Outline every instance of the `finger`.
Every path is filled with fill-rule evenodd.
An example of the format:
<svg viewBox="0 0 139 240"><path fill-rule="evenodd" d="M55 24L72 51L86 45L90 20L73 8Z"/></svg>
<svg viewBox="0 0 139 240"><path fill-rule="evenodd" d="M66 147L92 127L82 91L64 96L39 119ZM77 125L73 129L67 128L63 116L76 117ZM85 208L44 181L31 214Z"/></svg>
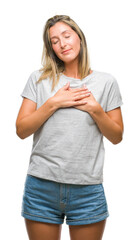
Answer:
<svg viewBox="0 0 139 240"><path fill-rule="evenodd" d="M74 100L76 100L90 96L90 93L85 93L87 94L83 94L75 96L74 95Z"/></svg>
<svg viewBox="0 0 139 240"><path fill-rule="evenodd" d="M88 90L84 88L75 88L77 89L72 89L72 90L74 93L84 91Z"/></svg>
<svg viewBox="0 0 139 240"><path fill-rule="evenodd" d="M78 96L79 94L79 96L84 94L91 93L91 91L87 89L88 90L85 90L77 92L74 93L74 96Z"/></svg>
<svg viewBox="0 0 139 240"><path fill-rule="evenodd" d="M91 92L90 90L85 88L73 89L69 87L69 91L70 91L76 95L73 96L76 96L80 94L92 93Z"/></svg>
<svg viewBox="0 0 139 240"><path fill-rule="evenodd" d="M83 105L87 103L87 101L76 101L75 103L74 101L74 106Z"/></svg>
<svg viewBox="0 0 139 240"><path fill-rule="evenodd" d="M67 90L69 88L70 84L70 82L67 83L67 84L63 86L63 89Z"/></svg>
<svg viewBox="0 0 139 240"><path fill-rule="evenodd" d="M83 88L87 89L87 87L84 83Z"/></svg>

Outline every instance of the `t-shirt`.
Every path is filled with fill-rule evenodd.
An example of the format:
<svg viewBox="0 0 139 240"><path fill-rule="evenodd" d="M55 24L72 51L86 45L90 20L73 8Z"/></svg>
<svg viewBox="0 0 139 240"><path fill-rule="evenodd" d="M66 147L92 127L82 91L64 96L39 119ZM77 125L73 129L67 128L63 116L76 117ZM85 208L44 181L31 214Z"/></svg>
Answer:
<svg viewBox="0 0 139 240"><path fill-rule="evenodd" d="M29 163L28 174L41 178L62 183L86 185L95 184L103 183L103 169L105 153L103 140L103 136L94 120L88 112L77 109L73 107L66 107L64 108L60 108L53 113L33 135L33 143ZM50 81L49 77L37 83L36 83L42 73L41 71L37 70L31 73L21 95L37 103L37 109L42 105L69 81L71 88L81 88L85 84L92 93L105 112L107 112L122 105L122 100L119 87L116 79L111 74L94 70L94 71L83 79L82 80L66 76L61 74L59 82L51 93L52 82Z"/></svg>

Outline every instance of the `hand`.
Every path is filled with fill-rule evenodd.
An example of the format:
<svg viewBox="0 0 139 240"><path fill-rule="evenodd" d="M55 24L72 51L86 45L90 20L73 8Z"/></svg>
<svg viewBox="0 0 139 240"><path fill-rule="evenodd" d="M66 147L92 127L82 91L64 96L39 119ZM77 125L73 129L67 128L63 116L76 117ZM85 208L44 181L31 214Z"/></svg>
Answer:
<svg viewBox="0 0 139 240"><path fill-rule="evenodd" d="M87 101L87 103L83 105L78 105L74 106L75 108L80 110L85 111L89 113L91 113L91 112L96 110L99 105L99 104L96 100L92 93L90 91L90 96L85 97L84 100L85 101ZM71 91L73 91L73 89L71 88L68 89Z"/></svg>
<svg viewBox="0 0 139 240"><path fill-rule="evenodd" d="M68 83L56 92L56 93L51 99L57 108L62 108L76 106L85 105L87 102L83 99L90 95L90 91L88 89L82 88L71 89L70 87L70 83L68 81Z"/></svg>

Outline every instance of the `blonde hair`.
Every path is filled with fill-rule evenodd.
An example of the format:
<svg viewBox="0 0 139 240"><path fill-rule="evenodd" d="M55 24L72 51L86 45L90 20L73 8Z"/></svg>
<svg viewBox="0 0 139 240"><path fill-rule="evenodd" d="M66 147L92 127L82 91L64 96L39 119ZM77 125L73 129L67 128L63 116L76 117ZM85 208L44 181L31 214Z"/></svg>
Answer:
<svg viewBox="0 0 139 240"><path fill-rule="evenodd" d="M82 80L86 76L90 73L90 64L87 46L86 39L83 32L82 31L79 27L69 16L65 15L56 15L53 17L48 19L44 27L43 36L43 42L44 42L41 62L43 66L39 71L43 71L39 79L38 78L38 82L49 77L52 82L52 91L59 81L61 73L65 70L64 63L62 60L57 57L52 47L49 32L50 27L54 26L58 21L63 22L70 26L78 35L81 41L80 47L79 58L78 70ZM57 79L56 77L57 74Z"/></svg>

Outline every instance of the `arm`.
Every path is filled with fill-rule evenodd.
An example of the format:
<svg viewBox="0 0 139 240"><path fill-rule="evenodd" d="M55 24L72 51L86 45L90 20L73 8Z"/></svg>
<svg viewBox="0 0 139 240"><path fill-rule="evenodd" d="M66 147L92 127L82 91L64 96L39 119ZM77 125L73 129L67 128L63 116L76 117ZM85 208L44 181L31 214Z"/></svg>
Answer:
<svg viewBox="0 0 139 240"><path fill-rule="evenodd" d="M120 107L117 108L106 113L101 106L96 100L92 94L90 96L84 99L85 100L87 100L87 104L80 106L75 106L75 108L88 112L92 118L93 118L102 134L110 141L114 144L118 144L122 139L123 131L123 123L121 111Z"/></svg>
<svg viewBox="0 0 139 240"><path fill-rule="evenodd" d="M18 115L16 122L16 132L18 136L22 139L23 139L29 136L39 129L38 128L57 110L57 109L65 107L69 107L75 105L82 105L86 103L83 99L87 96L86 95L89 91L85 89L79 88L81 89L75 89L72 93L68 91L69 83L57 91L57 93L52 97L47 100L40 108L36 110L36 108L37 104L33 101L27 98L24 98L20 109Z"/></svg>
<svg viewBox="0 0 139 240"><path fill-rule="evenodd" d="M117 108L106 113L104 111L100 105L98 105L95 111L91 111L89 112L92 117L95 121L102 134L110 141L114 144L119 144L117 143L121 142L123 134L123 123L121 111L120 107Z"/></svg>
<svg viewBox="0 0 139 240"><path fill-rule="evenodd" d="M36 106L37 104L31 100L26 98L24 98L20 109L18 115L16 122L16 132L18 136L22 139L23 139L29 136L36 131L56 110L56 108L51 102L49 99L38 109L36 111Z"/></svg>

